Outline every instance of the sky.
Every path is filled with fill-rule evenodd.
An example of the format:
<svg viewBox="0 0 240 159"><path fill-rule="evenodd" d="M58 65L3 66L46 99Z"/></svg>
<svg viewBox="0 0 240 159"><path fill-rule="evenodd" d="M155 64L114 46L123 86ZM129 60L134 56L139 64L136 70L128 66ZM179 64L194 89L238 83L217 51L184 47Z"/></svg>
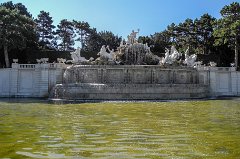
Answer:
<svg viewBox="0 0 240 159"><path fill-rule="evenodd" d="M42 9L43 10L50 13L53 18L55 27L63 19L82 21L88 22L91 27L97 28L97 31L111 31L115 34L124 38L125 38L134 30L140 29L139 35L144 36L150 35L159 32L163 31L166 27L172 23L178 24L188 18L194 19L199 18L204 14L207 13L216 18L220 18L221 16L219 12L223 7L239 0L168 0L12 0L13 3L21 3L25 5L30 13L31 13L35 19ZM0 3L6 2L9 0L0 0Z"/></svg>

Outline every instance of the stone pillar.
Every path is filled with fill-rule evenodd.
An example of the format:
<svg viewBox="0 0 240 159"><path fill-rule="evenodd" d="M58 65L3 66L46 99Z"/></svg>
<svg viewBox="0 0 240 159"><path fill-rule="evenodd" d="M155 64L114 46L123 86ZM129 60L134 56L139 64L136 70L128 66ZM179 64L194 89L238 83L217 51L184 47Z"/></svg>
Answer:
<svg viewBox="0 0 240 159"><path fill-rule="evenodd" d="M156 71L154 68L151 70L151 84L152 84L156 83L156 79L155 81L156 77L155 79Z"/></svg>
<svg viewBox="0 0 240 159"><path fill-rule="evenodd" d="M210 81L209 84L210 88L210 92L211 96L215 97L216 95L217 97L217 78L216 69L210 68L209 69L209 77Z"/></svg>
<svg viewBox="0 0 240 159"><path fill-rule="evenodd" d="M10 96L14 96L14 97L18 96L18 81L19 79L18 74L19 76L18 72L18 68L19 64L17 63L13 63L12 66L10 73L10 90L9 94Z"/></svg>
<svg viewBox="0 0 240 159"><path fill-rule="evenodd" d="M209 71L208 67L197 67L198 73L198 77L199 81L198 79L199 84L209 85L210 84L209 81L210 83L209 78Z"/></svg>
<svg viewBox="0 0 240 159"><path fill-rule="evenodd" d="M233 66L231 69L230 67L230 76L232 92L233 95L238 95L239 89L239 80L240 80L238 76L238 72L236 71L235 70Z"/></svg>
<svg viewBox="0 0 240 159"><path fill-rule="evenodd" d="M42 97L48 97L48 91L49 75L49 64L41 64L40 70L40 74L39 89L39 96Z"/></svg>
<svg viewBox="0 0 240 159"><path fill-rule="evenodd" d="M99 68L98 71L98 81L102 83L103 83L103 69Z"/></svg>
<svg viewBox="0 0 240 159"><path fill-rule="evenodd" d="M240 96L240 72L238 71L236 71L237 77L237 95Z"/></svg>

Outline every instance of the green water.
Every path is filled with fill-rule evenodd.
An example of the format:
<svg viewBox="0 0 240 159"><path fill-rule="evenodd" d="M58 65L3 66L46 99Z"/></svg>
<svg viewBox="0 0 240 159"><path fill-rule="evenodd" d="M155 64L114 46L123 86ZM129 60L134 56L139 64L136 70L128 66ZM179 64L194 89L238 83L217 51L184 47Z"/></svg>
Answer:
<svg viewBox="0 0 240 159"><path fill-rule="evenodd" d="M232 100L185 101L175 102L158 102L120 103L98 103L54 105L44 102L32 101L0 101L0 159L21 159L34 158L55 159L70 158L68 159L89 158L138 158L189 159L187 158L200 159L210 158L213 159L233 159L240 158L240 99Z"/></svg>

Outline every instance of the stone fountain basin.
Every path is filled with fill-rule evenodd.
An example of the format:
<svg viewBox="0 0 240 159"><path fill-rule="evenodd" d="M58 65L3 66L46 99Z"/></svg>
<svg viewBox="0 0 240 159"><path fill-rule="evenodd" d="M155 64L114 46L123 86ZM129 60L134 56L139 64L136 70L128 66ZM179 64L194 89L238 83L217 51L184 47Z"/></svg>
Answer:
<svg viewBox="0 0 240 159"><path fill-rule="evenodd" d="M208 97L208 86L201 84L108 84L86 83L79 83L77 84L60 84L56 85L50 98L54 99L73 100L168 100L185 99L200 98L204 98Z"/></svg>

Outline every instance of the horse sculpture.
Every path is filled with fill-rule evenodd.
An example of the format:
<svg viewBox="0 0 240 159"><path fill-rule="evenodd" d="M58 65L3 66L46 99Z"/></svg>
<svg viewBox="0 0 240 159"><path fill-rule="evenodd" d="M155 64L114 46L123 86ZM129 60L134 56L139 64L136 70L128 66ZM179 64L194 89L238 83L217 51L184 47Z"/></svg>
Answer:
<svg viewBox="0 0 240 159"><path fill-rule="evenodd" d="M171 52L170 50L166 48L165 51L165 56L162 60L161 63L164 64L173 64L176 60L177 62L177 58L178 60L182 55L182 54L178 52L174 46L171 47Z"/></svg>
<svg viewBox="0 0 240 159"><path fill-rule="evenodd" d="M189 47L185 52L185 57L184 64L186 64L188 66L193 67L195 64L197 57L197 55L196 54L190 55L189 54Z"/></svg>
<svg viewBox="0 0 240 159"><path fill-rule="evenodd" d="M76 51L72 52L70 52L72 60L69 60L73 63L79 63L88 61L85 57L81 57L80 52L81 51L80 48L77 48Z"/></svg>
<svg viewBox="0 0 240 159"><path fill-rule="evenodd" d="M99 55L101 59L104 59L109 61L113 61L114 59L115 54L113 49L111 50L110 51L109 46L105 47L105 45L103 45L100 50L100 52L96 55ZM107 52L107 48L108 50L110 53Z"/></svg>

